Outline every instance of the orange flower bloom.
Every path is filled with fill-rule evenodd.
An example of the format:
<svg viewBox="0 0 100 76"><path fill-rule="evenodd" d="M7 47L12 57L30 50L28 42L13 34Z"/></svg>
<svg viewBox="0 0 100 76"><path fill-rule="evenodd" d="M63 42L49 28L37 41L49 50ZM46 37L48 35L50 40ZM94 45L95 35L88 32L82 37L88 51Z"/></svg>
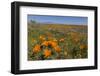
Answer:
<svg viewBox="0 0 100 76"><path fill-rule="evenodd" d="M48 41L44 41L42 44L42 45L47 46L49 45Z"/></svg>
<svg viewBox="0 0 100 76"><path fill-rule="evenodd" d="M52 47L56 47L57 46L57 42L53 41L49 41L49 43Z"/></svg>
<svg viewBox="0 0 100 76"><path fill-rule="evenodd" d="M62 49L58 46L54 47L54 48L56 52L60 52L61 50Z"/></svg>
<svg viewBox="0 0 100 76"><path fill-rule="evenodd" d="M33 49L33 52L36 53L40 51L41 50L40 45L37 44Z"/></svg>
<svg viewBox="0 0 100 76"><path fill-rule="evenodd" d="M53 41L45 41L41 44L45 46L51 45L49 46L56 47L57 46L57 42Z"/></svg>
<svg viewBox="0 0 100 76"><path fill-rule="evenodd" d="M51 50L45 49L44 52L44 57L46 58L50 56L51 56Z"/></svg>

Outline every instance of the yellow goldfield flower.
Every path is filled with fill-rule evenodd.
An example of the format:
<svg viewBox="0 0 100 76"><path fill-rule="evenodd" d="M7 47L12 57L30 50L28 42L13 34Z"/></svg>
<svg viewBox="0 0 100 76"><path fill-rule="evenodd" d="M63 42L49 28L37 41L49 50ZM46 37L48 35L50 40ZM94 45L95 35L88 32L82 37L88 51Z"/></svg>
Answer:
<svg viewBox="0 0 100 76"><path fill-rule="evenodd" d="M34 38L32 38L32 42L34 42Z"/></svg>
<svg viewBox="0 0 100 76"><path fill-rule="evenodd" d="M56 42L57 42L57 39L53 38L53 41Z"/></svg>
<svg viewBox="0 0 100 76"><path fill-rule="evenodd" d="M39 39L43 41L44 39L45 41L45 37L42 35L41 34L39 38L41 38Z"/></svg>
<svg viewBox="0 0 100 76"><path fill-rule="evenodd" d="M58 46L54 47L54 48L56 52L60 52L61 50L62 49Z"/></svg>
<svg viewBox="0 0 100 76"><path fill-rule="evenodd" d="M37 53L42 49L40 48L41 46L37 44L37 46L36 44L34 48L33 49L33 53Z"/></svg>
<svg viewBox="0 0 100 76"><path fill-rule="evenodd" d="M64 42L65 39L63 38L58 41L63 42Z"/></svg>
<svg viewBox="0 0 100 76"><path fill-rule="evenodd" d="M51 56L51 50L45 49L44 52L44 57L46 58L50 56Z"/></svg>
<svg viewBox="0 0 100 76"><path fill-rule="evenodd" d="M64 55L67 56L68 52L67 54L67 51L64 51Z"/></svg>
<svg viewBox="0 0 100 76"><path fill-rule="evenodd" d="M32 42L33 42L37 41L33 38L32 37Z"/></svg>

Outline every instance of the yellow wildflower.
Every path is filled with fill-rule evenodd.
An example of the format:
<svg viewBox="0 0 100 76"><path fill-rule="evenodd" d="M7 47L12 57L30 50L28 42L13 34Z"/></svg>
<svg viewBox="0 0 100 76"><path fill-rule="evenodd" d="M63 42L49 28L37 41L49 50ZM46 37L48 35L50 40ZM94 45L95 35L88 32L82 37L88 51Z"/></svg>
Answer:
<svg viewBox="0 0 100 76"><path fill-rule="evenodd" d="M63 38L58 41L63 42L64 42L65 39Z"/></svg>
<svg viewBox="0 0 100 76"><path fill-rule="evenodd" d="M39 38L41 38L39 39L43 41L44 39L45 41L45 37L42 35L41 34Z"/></svg>

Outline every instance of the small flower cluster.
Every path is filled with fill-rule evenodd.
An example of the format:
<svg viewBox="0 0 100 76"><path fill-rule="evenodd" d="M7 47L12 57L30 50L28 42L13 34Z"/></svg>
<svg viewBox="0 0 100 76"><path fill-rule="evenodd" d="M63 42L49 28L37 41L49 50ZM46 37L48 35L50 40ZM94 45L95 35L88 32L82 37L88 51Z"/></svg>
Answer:
<svg viewBox="0 0 100 76"><path fill-rule="evenodd" d="M51 56L53 51L57 52L55 53L60 53L61 52L61 48L58 44L59 42L63 42L64 40L64 38L63 38L58 41L58 40L54 38L50 39L52 38L49 39L49 37L47 41L46 38L44 36L40 35L39 39L41 43L37 44L34 46L33 47L33 51L32 49L33 53L38 53L42 51L44 52L42 53L45 59L46 58L47 58ZM36 40L31 39L34 41Z"/></svg>

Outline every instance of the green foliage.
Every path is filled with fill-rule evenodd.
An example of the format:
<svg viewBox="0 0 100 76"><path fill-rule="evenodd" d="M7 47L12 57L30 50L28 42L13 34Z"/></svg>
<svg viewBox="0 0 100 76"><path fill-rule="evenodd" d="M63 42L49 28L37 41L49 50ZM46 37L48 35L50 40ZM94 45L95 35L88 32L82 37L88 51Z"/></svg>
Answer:
<svg viewBox="0 0 100 76"><path fill-rule="evenodd" d="M30 25L28 25L28 60L46 60L61 59L72 59L87 58L88 56L88 51L87 48L88 50L87 46L88 48L87 41L87 26L68 25L56 24L34 24L37 22L33 21L30 21L33 23ZM59 46L61 50L60 52L56 52L51 46L42 46L42 44L44 41L48 41L49 39L49 34L51 38L52 36L52 40L53 39L57 40L57 46ZM40 45L41 49L38 53L34 53L33 51L35 50L33 49L37 44ZM50 56L46 57L44 55L44 50L47 48L51 51ZM43 41L40 40L40 36L42 36L46 39Z"/></svg>

